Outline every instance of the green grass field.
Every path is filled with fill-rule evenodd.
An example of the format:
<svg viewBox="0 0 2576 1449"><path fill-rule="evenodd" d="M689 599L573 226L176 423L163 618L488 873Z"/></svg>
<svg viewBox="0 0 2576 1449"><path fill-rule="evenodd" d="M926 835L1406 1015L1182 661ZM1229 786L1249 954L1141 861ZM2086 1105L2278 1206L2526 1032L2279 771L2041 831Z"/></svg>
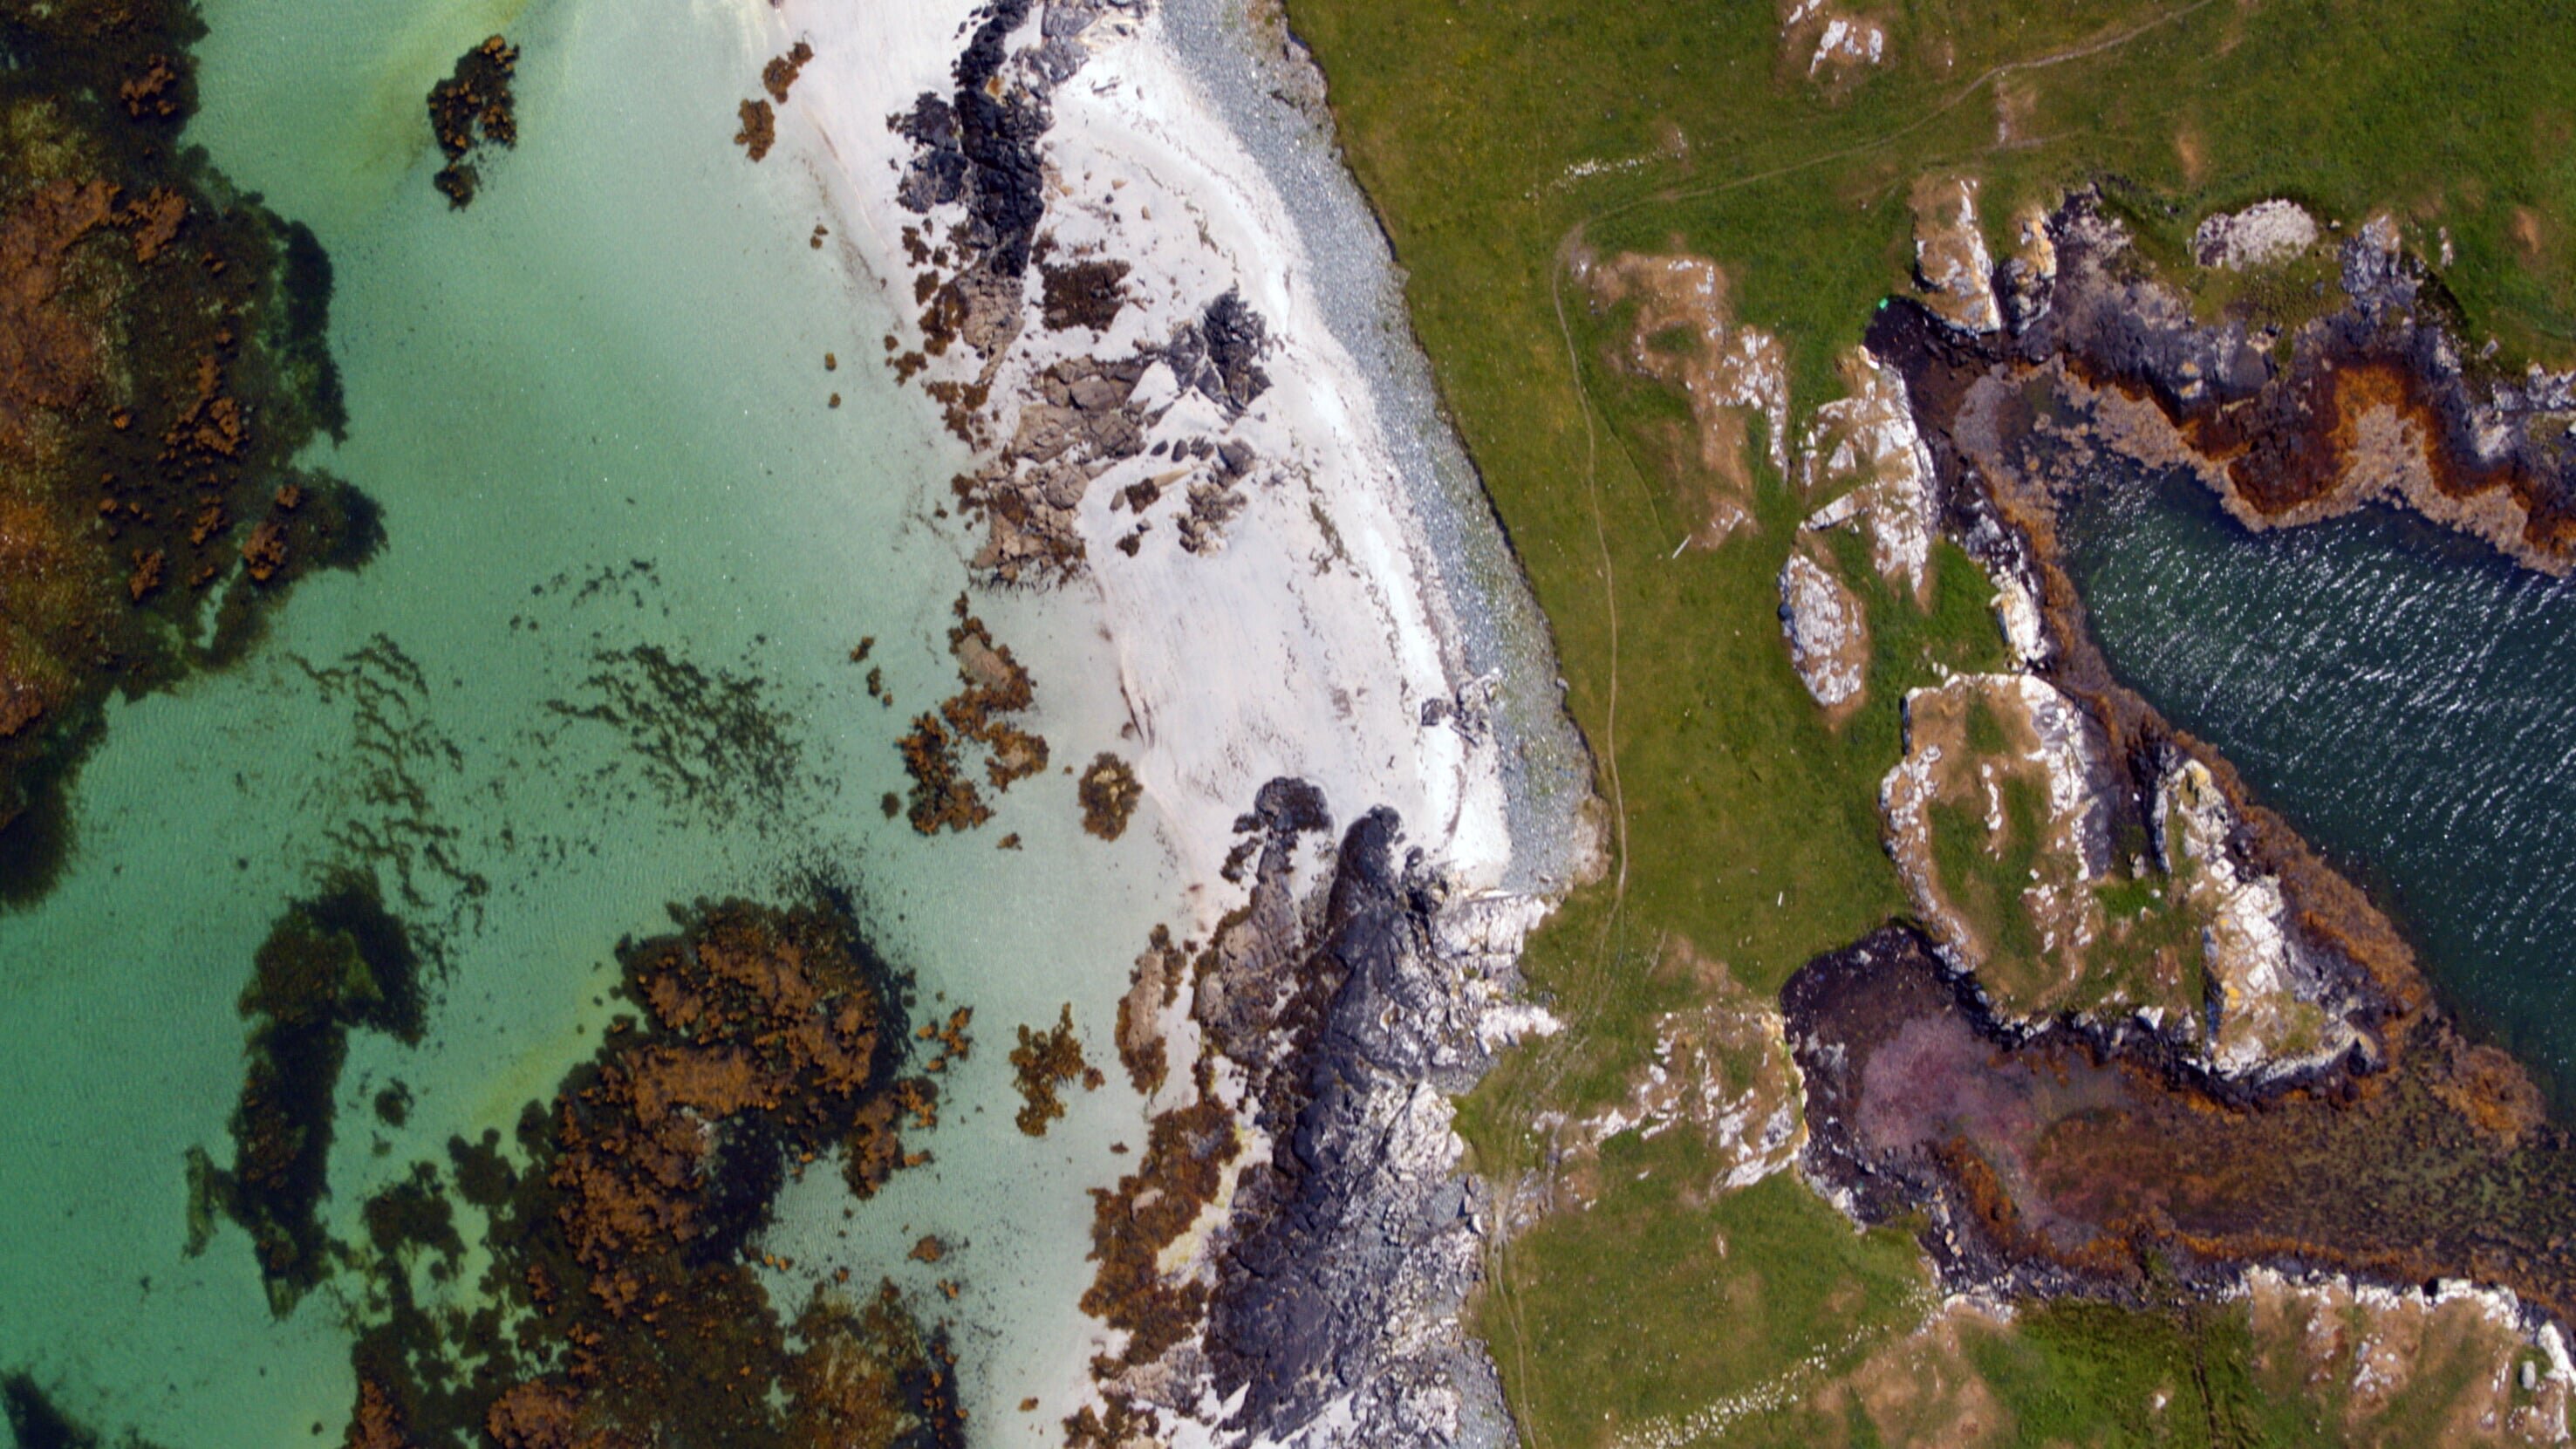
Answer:
<svg viewBox="0 0 2576 1449"><path fill-rule="evenodd" d="M1858 340L1878 299L1909 287L1911 183L1936 170L1979 177L1984 230L2000 250L2014 207L2097 182L2152 256L2175 258L2205 212L2285 193L2348 225L2386 208L2425 255L2453 249L2442 278L2473 334L2495 336L2503 363L2576 359L2576 74L2563 63L2564 13L2545 0L2191 0L2166 6L2129 0L1929 0L1868 12L1888 27L1888 63L1837 86L1811 85L1768 0L1291 0L1289 20L1325 68L1342 140L1410 275L1407 299L1445 395L1556 632L1571 704L1598 757L1617 863L1535 942L1526 969L1571 1029L1510 1059L1463 1109L1482 1167L1508 1176L1538 1162L1531 1118L1612 1098L1683 987L1650 969L1678 936L1759 992L1904 907L1878 834L1876 785L1898 753L1897 703L1908 684L2001 660L1982 575L1947 549L1928 614L1844 570L1866 597L1875 653L1863 712L1831 728L1794 679L1779 637L1776 583L1801 507L1758 460L1757 524L1714 551L1675 549L1693 528L1667 444L1682 403L1611 365L1624 334L1567 275L1572 250L1703 253L1727 270L1738 320L1778 333L1790 351L1795 419L1837 393L1833 359ZM1639 1147L1588 1212L1548 1219L1499 1257L1481 1317L1530 1442L1544 1449L1608 1442L1614 1425L1670 1414L1789 1373L1828 1340L1858 1348L1919 1314L1921 1279L1901 1241L1861 1234L1785 1178L1713 1204L1688 1202L1664 1140ZM2179 1342L2232 1363L2243 1355L2178 1318L2115 1315L2070 1346L2055 1329L2017 1331L1989 1375L2007 1410L2076 1442L2101 1442ZM2296 314L2305 274L2226 283L2267 315ZM2212 283L2202 306L2241 300ZM2275 1440L2252 1422L2237 1443Z"/></svg>

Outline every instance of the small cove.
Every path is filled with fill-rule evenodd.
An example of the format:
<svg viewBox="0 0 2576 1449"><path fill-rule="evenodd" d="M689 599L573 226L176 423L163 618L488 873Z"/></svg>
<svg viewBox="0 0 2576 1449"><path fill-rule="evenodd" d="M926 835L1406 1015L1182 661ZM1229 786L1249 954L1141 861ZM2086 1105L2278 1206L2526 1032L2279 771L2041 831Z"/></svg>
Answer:
<svg viewBox="0 0 2576 1449"><path fill-rule="evenodd" d="M2565 869L2567 821L2576 820L2576 585L2515 567L2483 543L2380 507L2309 526L2255 533L2233 522L2187 477L2098 476L2061 521L2072 572L2111 670L2176 724L2219 748L2256 792L2398 918L2443 997L2475 1032L2506 1046L2541 1075L2563 1115L2576 1074L2576 885Z"/></svg>

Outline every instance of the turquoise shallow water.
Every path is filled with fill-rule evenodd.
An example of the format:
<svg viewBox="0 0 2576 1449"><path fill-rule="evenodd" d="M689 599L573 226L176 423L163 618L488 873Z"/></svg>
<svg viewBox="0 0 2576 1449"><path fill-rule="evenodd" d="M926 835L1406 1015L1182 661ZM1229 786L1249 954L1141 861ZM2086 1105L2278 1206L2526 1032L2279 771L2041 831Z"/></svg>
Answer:
<svg viewBox="0 0 2576 1449"><path fill-rule="evenodd" d="M2568 822L2576 820L2576 585L2519 570L2484 545L2399 513L2377 509L2297 530L2248 533L2185 479L2119 479L2093 488L2068 521L2074 574L2112 669L2181 726L2210 741L2238 765L2256 792L2396 913L2444 996L2470 1024L2552 1078L2562 1112L2576 1083L2576 880L2566 871Z"/></svg>
<svg viewBox="0 0 2576 1449"><path fill-rule="evenodd" d="M847 652L863 633L908 708L954 683L943 642L966 544L931 512L959 459L873 362L886 313L856 254L807 244L822 184L782 157L752 168L728 139L763 54L751 5L622 0L423 4L408 0L208 0L203 112L189 133L235 181L316 230L338 268L332 332L351 411L346 443L315 458L383 501L390 544L362 574L304 584L247 665L118 710L76 788L77 854L53 896L0 924L0 1368L29 1370L77 1418L171 1446L272 1446L337 1436L351 1398L344 1305L328 1290L272 1321L241 1231L221 1226L203 1256L184 1257L187 1150L225 1155L244 1030L233 1004L269 922L332 864L363 860L443 956L427 1041L417 1050L359 1034L344 1076L332 1206L340 1214L452 1133L506 1125L595 1045L613 943L663 928L665 902L737 892L774 897L810 869L857 884L873 935L933 993L974 1003L987 1049L953 1079L936 1166L903 1175L851 1229L809 1183L783 1205L778 1241L813 1273L895 1266L913 1234L974 1224L973 1245L942 1269L969 1285L957 1313L977 1417L997 1423L1023 1394L1055 1395L1074 1326L1088 1186L1115 1177L1106 1142L1135 1130L1123 1085L1080 1099L1042 1151L1010 1131L1001 1035L1068 1000L1099 1041L1129 960L1176 892L1149 826L1111 850L1081 836L1069 780L1028 782L983 837L920 842L876 804L903 781L891 742L903 715L868 700ZM422 95L464 49L502 25L522 47L519 150L487 161L481 198L457 215L434 192ZM1006 598L977 607L1038 675L1036 726L1070 760L1112 743L1119 708L1089 619ZM679 661L746 702L725 715L653 689L652 657ZM397 1077L417 1101L402 1133L379 1128L364 1102ZM655 727L629 731L566 712L621 699ZM1000 830L1023 833L1025 853L993 851Z"/></svg>

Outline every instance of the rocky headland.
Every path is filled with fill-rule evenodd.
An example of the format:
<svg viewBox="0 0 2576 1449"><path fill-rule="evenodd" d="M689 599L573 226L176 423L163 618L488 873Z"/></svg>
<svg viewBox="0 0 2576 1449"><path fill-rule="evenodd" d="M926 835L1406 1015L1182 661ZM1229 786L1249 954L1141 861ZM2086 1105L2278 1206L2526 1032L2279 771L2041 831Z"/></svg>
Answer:
<svg viewBox="0 0 2576 1449"><path fill-rule="evenodd" d="M1374 808L1338 835L1324 796L1306 781L1273 780L1238 824L1251 892L1204 948L1163 937L1140 958L1119 1045L1131 1073L1158 1086L1150 1144L1138 1170L1095 1198L1097 1278L1084 1306L1124 1333L1118 1350L1093 1361L1103 1400L1066 1423L1071 1444L1109 1446L1191 1432L1281 1445L1507 1443L1511 1432L1492 1365L1459 1321L1494 1222L1485 1184L1463 1173L1450 1096L1471 1087L1503 1045L1550 1022L1514 999L1520 942L1546 908L1525 897L1465 892L1405 843L1398 817ZM1196 1049L1186 1087L1159 1091L1167 1044Z"/></svg>
<svg viewBox="0 0 2576 1449"><path fill-rule="evenodd" d="M1907 752L1883 792L1889 839L1922 924L1892 927L1812 963L1788 983L1783 1006L1807 1090L1807 1177L1864 1222L1908 1221L1951 1287L1999 1295L2082 1295L2144 1306L2182 1292L2235 1293L2264 1270L2302 1281L2473 1285L2542 1342L2563 1380L2576 1291L2566 1206L2576 1153L2518 1064L2460 1033L2390 920L2253 796L2219 753L2170 724L2108 670L2063 560L2058 511L2112 461L2191 474L2250 528L2293 526L2377 501L2410 507L2553 574L2568 566L2570 379L2495 374L2466 346L2433 278L2380 219L2340 237L2284 202L2210 219L2196 238L2194 267L2256 274L2216 307L2146 260L2099 198L2084 193L2053 214L2017 218L2018 246L1999 264L1925 266L1922 299L1892 299L1869 329L1869 352L1899 382L1923 458L1925 508L1995 576L2013 672L1956 678L1903 700ZM1938 239L1957 206L1919 223Z"/></svg>

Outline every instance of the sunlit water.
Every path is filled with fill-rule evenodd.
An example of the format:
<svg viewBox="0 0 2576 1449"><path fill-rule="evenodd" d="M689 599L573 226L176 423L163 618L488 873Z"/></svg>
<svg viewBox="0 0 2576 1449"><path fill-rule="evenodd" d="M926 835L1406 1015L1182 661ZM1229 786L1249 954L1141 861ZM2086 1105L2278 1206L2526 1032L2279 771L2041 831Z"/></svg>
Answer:
<svg viewBox="0 0 2576 1449"><path fill-rule="evenodd" d="M2210 741L2237 764L2262 801L2278 810L2401 919L2441 992L2473 1026L2551 1076L2562 1108L2576 1079L2576 878L2567 870L2576 805L2576 585L2517 569L2483 544L2382 509L2308 527L2254 534L2234 524L2194 485L2175 477L2153 483L2128 478L2094 488L2068 521L2074 574L2111 667L2179 725Z"/></svg>
<svg viewBox="0 0 2576 1449"><path fill-rule="evenodd" d="M983 833L922 842L877 803L904 784L892 742L904 719L955 685L943 642L967 541L932 513L960 459L875 362L888 319L856 252L808 246L821 184L780 156L754 168L729 141L760 64L745 5L663 0L556 0L531 6L411 0L208 0L203 113L189 133L239 185L314 227L338 267L332 338L348 386L348 440L314 458L382 500L391 543L365 572L304 583L246 666L118 710L76 788L77 854L59 890L0 929L0 1369L27 1369L77 1418L178 1449L335 1442L352 1398L343 1303L327 1289L272 1321L242 1232L221 1225L203 1256L184 1257L187 1150L225 1160L245 1027L233 1006L269 922L332 864L367 860L444 957L427 1041L417 1050L359 1033L344 1077L330 1212L345 1239L364 1196L455 1133L507 1126L596 1044L616 940L667 928L666 903L739 892L775 899L814 869L857 885L873 936L932 993L975 1005L982 1050L952 1074L933 1166L906 1173L848 1224L818 1177L791 1193L772 1243L808 1277L846 1265L927 1289L934 1274L901 1254L924 1231L966 1242L937 1272L967 1284L953 1311L977 1421L1021 1426L1023 1394L1058 1412L1078 1370L1089 1186L1115 1179L1109 1140L1136 1135L1135 1101L1121 1082L1083 1097L1042 1144L1009 1130L1008 1033L1070 1001L1100 1056L1129 961L1180 894L1149 820L1113 847L1082 836L1069 778L1024 782ZM981 600L977 608L1038 676L1037 728L1066 760L1115 744L1120 710L1096 625L1077 602ZM522 47L519 150L486 160L481 198L458 214L433 192L423 95L465 48L503 26ZM675 715L682 760L714 785L692 792L616 728L567 714L642 676L628 652L646 645L748 691L766 736ZM871 701L848 652L870 634L899 708ZM381 1128L365 1103L395 1078L417 1098L404 1131Z"/></svg>

